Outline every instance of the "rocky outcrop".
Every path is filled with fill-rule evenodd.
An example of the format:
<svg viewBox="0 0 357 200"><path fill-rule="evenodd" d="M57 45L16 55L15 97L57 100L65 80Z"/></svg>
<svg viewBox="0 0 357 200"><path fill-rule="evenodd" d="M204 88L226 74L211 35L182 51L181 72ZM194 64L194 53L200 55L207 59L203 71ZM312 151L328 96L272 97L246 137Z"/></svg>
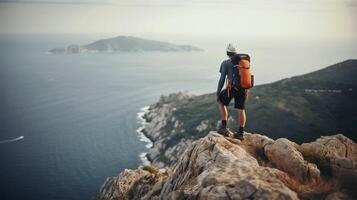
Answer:
<svg viewBox="0 0 357 200"><path fill-rule="evenodd" d="M247 133L243 141L224 137L214 132L210 132L207 136L192 143L173 166L172 171L168 169L158 170L152 167L140 168L136 170L126 170L117 177L108 179L101 190L101 199L183 199L200 199L204 200L217 199L321 199L354 199L356 194L350 185L356 183L357 167L356 168L357 147L355 143L342 135L336 135L318 138L315 142L298 145L286 139L273 140L263 135Z"/></svg>
<svg viewBox="0 0 357 200"><path fill-rule="evenodd" d="M284 138L280 138L273 143L265 146L264 152L268 159L275 167L281 170L286 172L297 179L301 182L315 182L319 181L320 176L320 172L316 165L317 164L310 163L306 161L301 153L297 149L298 145Z"/></svg>
<svg viewBox="0 0 357 200"><path fill-rule="evenodd" d="M132 200L139 199L145 196L149 197L157 194L158 188L161 189L163 182L167 177L169 173L169 169L162 169L158 170L154 168L149 166L144 166L146 167L141 167L135 170L129 170L127 169L120 173L118 177L109 177L101 187L100 192L98 199Z"/></svg>
<svg viewBox="0 0 357 200"><path fill-rule="evenodd" d="M153 143L153 147L149 151L147 155L148 159L152 162L153 165L160 168L170 163L174 163L184 151L192 142L192 140L179 140L176 145L168 146L164 143L168 140L173 136L178 128L184 124L173 117L173 113L176 109L177 104L189 99L194 96L184 92L177 92L179 93L174 93L167 96L161 96L158 102L154 104L149 107L149 111L144 116L147 122L144 127L143 132ZM174 124L175 129L169 130L164 129L168 122L168 121Z"/></svg>
<svg viewBox="0 0 357 200"><path fill-rule="evenodd" d="M305 143L298 147L299 151L303 154L306 159L312 162L316 162L321 168L327 169L329 173L333 176L350 182L353 184L357 184L357 144L350 139L340 134L330 137L332 136L324 136L311 143Z"/></svg>

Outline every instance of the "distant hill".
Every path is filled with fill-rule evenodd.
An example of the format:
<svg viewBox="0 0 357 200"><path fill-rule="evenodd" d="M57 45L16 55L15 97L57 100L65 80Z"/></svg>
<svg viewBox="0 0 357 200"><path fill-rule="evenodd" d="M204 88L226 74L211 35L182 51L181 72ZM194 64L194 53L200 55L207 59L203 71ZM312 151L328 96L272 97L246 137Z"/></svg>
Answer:
<svg viewBox="0 0 357 200"><path fill-rule="evenodd" d="M247 104L247 108L249 120L248 125L249 130L257 132L265 132L269 130L274 138L285 137L298 142L312 141L322 135L337 133L342 133L356 141L357 139L357 91L357 60L348 60L314 72L303 75L281 80L271 84L262 85L252 89L250 98Z"/></svg>
<svg viewBox="0 0 357 200"><path fill-rule="evenodd" d="M357 135L357 60L348 60L311 73L281 80L273 83L256 86L250 90L249 98L246 104L247 116L248 120L247 125L247 130L261 133L270 133L269 137L275 138L286 137L296 142L311 141L322 135L337 133L342 133L356 141ZM182 104L176 110L177 118L185 121L186 115L190 114L190 122L187 124L194 123L192 119L197 119L197 121L208 120L215 126L218 119L219 121L217 106L215 102L215 94L208 94L193 98L188 104ZM231 106L230 112L235 118L236 114ZM231 123L233 129L236 129L235 124Z"/></svg>
<svg viewBox="0 0 357 200"><path fill-rule="evenodd" d="M281 80L273 83L256 86L250 90L249 98L246 104L247 120L247 131L264 134L274 139L283 137L298 143L309 142L314 140L320 136L341 133L357 142L357 60L348 60L314 72ZM155 143L148 155L149 159L156 162L170 163L178 159L172 156L175 151L182 152L192 140L206 136L210 130L215 130L220 120L215 93L196 96L190 96L186 94L179 93L165 97L161 97L160 101L152 105L145 117L150 124L142 131ZM228 109L231 115L228 126L233 130L237 130L236 117L236 112L231 104Z"/></svg>
<svg viewBox="0 0 357 200"><path fill-rule="evenodd" d="M147 52L151 51L166 52L176 52L199 51L203 51L203 49L189 45L177 45L165 42L160 41L150 40L140 38L128 36L120 36L112 38L99 40L89 44L85 45L75 45L77 44L70 45L64 48L55 48L48 51L55 54L73 54L87 52Z"/></svg>

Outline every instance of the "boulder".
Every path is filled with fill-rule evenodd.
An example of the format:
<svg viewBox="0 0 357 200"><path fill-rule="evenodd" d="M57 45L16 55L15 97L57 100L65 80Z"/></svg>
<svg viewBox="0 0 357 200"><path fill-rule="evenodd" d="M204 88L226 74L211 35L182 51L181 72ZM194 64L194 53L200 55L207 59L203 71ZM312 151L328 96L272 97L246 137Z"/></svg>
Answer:
<svg viewBox="0 0 357 200"><path fill-rule="evenodd" d="M310 143L305 143L300 146L299 150L307 159L317 163L319 167L324 169L330 175L337 179L343 180L349 184L357 184L357 144L350 139L340 134L337 135L327 136L323 136L319 138L315 141Z"/></svg>
<svg viewBox="0 0 357 200"><path fill-rule="evenodd" d="M284 138L280 138L273 143L266 145L264 149L265 154L271 163L277 168L285 172L294 177L298 180L305 183L306 182L319 181L320 177L320 172L316 165L312 163L306 162L302 154L296 149L298 145Z"/></svg>

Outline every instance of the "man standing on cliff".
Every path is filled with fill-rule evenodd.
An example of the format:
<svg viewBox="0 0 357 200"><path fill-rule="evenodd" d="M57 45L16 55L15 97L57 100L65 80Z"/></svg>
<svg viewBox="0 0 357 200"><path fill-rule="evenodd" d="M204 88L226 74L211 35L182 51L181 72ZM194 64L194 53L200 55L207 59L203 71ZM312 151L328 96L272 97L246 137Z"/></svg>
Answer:
<svg viewBox="0 0 357 200"><path fill-rule="evenodd" d="M235 68L233 66L232 59L235 54L236 56L236 48L232 44L228 44L226 52L229 58L223 61L220 67L220 77L216 94L217 96L217 101L219 104L220 115L221 119L221 123L218 130L218 133L227 136L233 136L238 139L242 140L243 138L244 129L246 121L245 106L245 102L247 94L247 90L240 88L232 87L232 80L235 78L240 78L234 72ZM228 112L227 107L232 99L234 97L235 107L238 111L239 125L238 131L234 134L227 128ZM226 81L226 87L223 91L222 89L225 83Z"/></svg>

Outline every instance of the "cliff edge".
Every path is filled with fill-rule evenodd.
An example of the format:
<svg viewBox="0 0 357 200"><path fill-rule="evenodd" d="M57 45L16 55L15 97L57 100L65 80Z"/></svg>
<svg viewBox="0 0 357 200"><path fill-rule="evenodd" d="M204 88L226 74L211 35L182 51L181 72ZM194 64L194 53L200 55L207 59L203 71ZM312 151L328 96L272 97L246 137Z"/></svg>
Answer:
<svg viewBox="0 0 357 200"><path fill-rule="evenodd" d="M98 199L200 199L204 200L217 199L322 199L328 200L337 199L356 199L356 192L352 189L357 182L357 144L343 135L322 136L313 142L299 145L284 138L274 140L263 135L247 133L243 141L221 136L215 132L210 132L208 135L191 143L177 161L169 168L158 169L152 166L147 166L132 170L126 170L117 177L108 178L102 187Z"/></svg>

